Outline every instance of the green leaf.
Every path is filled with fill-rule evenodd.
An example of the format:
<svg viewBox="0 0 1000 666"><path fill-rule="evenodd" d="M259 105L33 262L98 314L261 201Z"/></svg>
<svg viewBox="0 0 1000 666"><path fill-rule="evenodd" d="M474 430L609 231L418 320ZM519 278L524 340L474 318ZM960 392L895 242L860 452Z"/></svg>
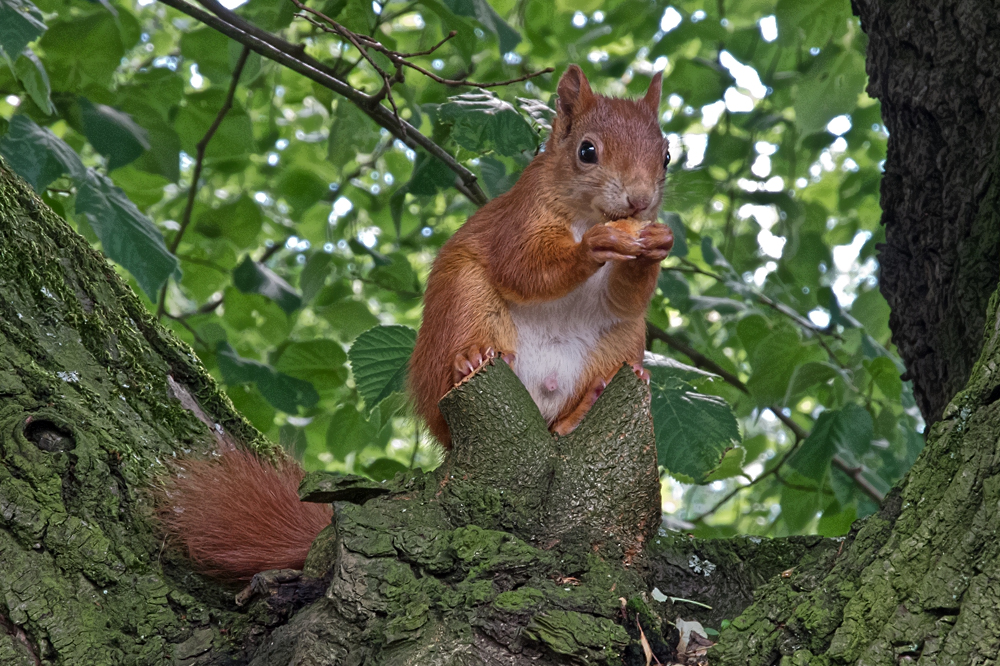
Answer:
<svg viewBox="0 0 1000 666"><path fill-rule="evenodd" d="M439 189L450 187L454 183L455 175L448 166L436 158L426 153L420 152L418 156L410 181L406 184L406 190L415 195L435 195Z"/></svg>
<svg viewBox="0 0 1000 666"><path fill-rule="evenodd" d="M309 302L323 287L327 278L331 271L330 263L332 258L330 254L322 251L317 251L310 256L302 270L299 279L299 284L302 295L303 302Z"/></svg>
<svg viewBox="0 0 1000 666"><path fill-rule="evenodd" d="M278 345L286 339L291 328L290 318L274 301L255 293L246 294L231 286L224 289L223 319L227 325L238 331L252 329L272 345Z"/></svg>
<svg viewBox="0 0 1000 666"><path fill-rule="evenodd" d="M328 429L326 442L329 452L342 461L351 453L358 452L373 443L378 434L378 426L365 418L354 405L346 404L333 413Z"/></svg>
<svg viewBox="0 0 1000 666"><path fill-rule="evenodd" d="M317 309L319 314L330 323L338 333L341 340L348 341L355 339L358 335L379 324L378 318L374 316L366 303L352 299L345 299Z"/></svg>
<svg viewBox="0 0 1000 666"><path fill-rule="evenodd" d="M110 179L92 169L88 169L85 178L77 180L76 213L84 216L100 240L105 254L130 272L152 301L156 302L158 291L177 267L177 260L167 249L160 231Z"/></svg>
<svg viewBox="0 0 1000 666"><path fill-rule="evenodd" d="M720 480L741 476L743 472L744 457L746 452L742 447L735 447L726 451L722 461L704 480L705 484Z"/></svg>
<svg viewBox="0 0 1000 666"><path fill-rule="evenodd" d="M407 467L398 461L388 458L379 458L364 468L365 474L376 481L386 481L391 480L399 473L404 473L408 471Z"/></svg>
<svg viewBox="0 0 1000 666"><path fill-rule="evenodd" d="M346 362L347 356L342 346L332 340L318 339L304 342L293 342L284 349L275 365L275 369L288 375L311 383L319 391L324 391L342 386L347 376Z"/></svg>
<svg viewBox="0 0 1000 666"><path fill-rule="evenodd" d="M758 314L750 314L739 320L736 327L736 331L741 343L748 355L752 356L758 344L771 333L771 328L766 318Z"/></svg>
<svg viewBox="0 0 1000 666"><path fill-rule="evenodd" d="M824 510L817 527L817 532L821 535L827 537L837 537L845 535L849 532L852 524L857 518L857 512L855 506L842 507L840 503L836 500L832 500Z"/></svg>
<svg viewBox="0 0 1000 666"><path fill-rule="evenodd" d="M698 483L704 483L710 474L719 467L726 451L740 443L739 427L730 407L723 398L696 393L690 385L677 379L666 369L654 366L649 368L651 376L651 410L653 417L659 462L673 474L688 477Z"/></svg>
<svg viewBox="0 0 1000 666"><path fill-rule="evenodd" d="M645 351L643 365L648 369L657 368L658 376L665 378L673 378L688 382L706 379L714 379L720 376L662 355Z"/></svg>
<svg viewBox="0 0 1000 666"><path fill-rule="evenodd" d="M64 13L58 22L52 24L39 43L55 90L78 90L81 86L92 85L107 89L112 86L114 74L119 67L127 49L132 47L138 39L141 31L134 16L119 4L117 17L106 11L100 11L81 17L74 16Z"/></svg>
<svg viewBox="0 0 1000 666"><path fill-rule="evenodd" d="M193 63L197 64L199 74L207 78L217 86L225 86L232 77L233 67L230 62L228 51L229 38L210 28L200 28L195 30L189 30L182 33L180 39L180 53L185 59L187 67Z"/></svg>
<svg viewBox="0 0 1000 666"><path fill-rule="evenodd" d="M395 391L404 392L409 358L412 354L417 332L407 326L393 326L380 326L370 329L356 339L348 354L358 391L362 396L369 411L373 409L384 399Z"/></svg>
<svg viewBox="0 0 1000 666"><path fill-rule="evenodd" d="M228 239L241 249L246 248L256 241L262 226L264 218L259 205L249 196L244 194L234 201L206 211L199 216L194 229L207 238L214 238L223 237Z"/></svg>
<svg viewBox="0 0 1000 666"><path fill-rule="evenodd" d="M8 131L0 142L0 153L12 169L40 193L55 179L66 173L77 179L85 177L86 170L76 152L61 139L57 137L47 128L40 127L25 115L16 115L10 119Z"/></svg>
<svg viewBox="0 0 1000 666"><path fill-rule="evenodd" d="M899 372L894 364L889 358L883 357L879 357L874 359L861 361L864 366L872 376L873 380L887 398L894 401L899 401L902 393L902 383Z"/></svg>
<svg viewBox="0 0 1000 666"><path fill-rule="evenodd" d="M437 110L442 121L453 125L451 136L465 149L479 153L483 153L493 150L503 155L514 156L524 151L533 151L537 144L537 136L522 115L511 105L487 90L464 94L452 97Z"/></svg>
<svg viewBox="0 0 1000 666"><path fill-rule="evenodd" d="M474 18L487 30L497 36L501 54L512 51L521 40L520 35L498 15L486 0L444 0L444 5L457 15Z"/></svg>
<svg viewBox="0 0 1000 666"><path fill-rule="evenodd" d="M175 128L181 140L182 147L190 155L196 155L196 144L202 140L215 120L226 99L226 92L215 87L203 91L186 95L186 104L179 110L175 123ZM246 111L240 103L234 100L232 106L208 144L205 154L207 159L233 159L242 158L251 152L256 151L251 121Z"/></svg>
<svg viewBox="0 0 1000 666"><path fill-rule="evenodd" d="M274 419L276 411L252 384L236 384L225 387L226 393L238 411L250 421L252 425L260 431L265 433L269 431L274 424Z"/></svg>
<svg viewBox="0 0 1000 666"><path fill-rule="evenodd" d="M515 175L507 175L504 163L494 157L488 155L480 158L481 182L488 195L492 198L499 196L511 188L516 180Z"/></svg>
<svg viewBox="0 0 1000 666"><path fill-rule="evenodd" d="M765 406L777 403L782 404L788 394L789 384L797 367L811 361L823 359L823 353L814 345L806 346L801 343L797 334L791 329L782 328L772 333L758 342L751 356L751 362L753 373L747 382L747 386L757 405Z"/></svg>
<svg viewBox="0 0 1000 666"><path fill-rule="evenodd" d="M782 486L780 502L781 515L789 532L794 533L802 531L816 516L819 511L822 494L818 487L812 485L812 481L808 479L795 474L786 472L783 477L787 483Z"/></svg>
<svg viewBox="0 0 1000 666"><path fill-rule="evenodd" d="M389 255L391 263L384 265L378 265L370 272L371 279L379 286L394 292L405 298L414 298L420 296L420 287L418 278L409 261L406 254L401 252L395 252Z"/></svg>
<svg viewBox="0 0 1000 666"><path fill-rule="evenodd" d="M129 115L105 105L93 103L85 97L78 97L80 107L84 133L95 150L108 158L108 169L112 170L125 165L135 160L151 147L146 131L132 120Z"/></svg>
<svg viewBox="0 0 1000 666"><path fill-rule="evenodd" d="M689 59L678 60L671 73L663 80L663 89L683 98L685 104L697 108L722 98L725 89L735 83L728 71L718 66L711 65L704 61L697 61Z"/></svg>
<svg viewBox="0 0 1000 666"><path fill-rule="evenodd" d="M873 436L874 426L871 416L864 408L852 403L839 410L829 410L820 414L812 431L799 449L789 461L789 465L805 476L818 481L822 480L834 455L839 451L853 454L859 456L867 451Z"/></svg>
<svg viewBox="0 0 1000 666"><path fill-rule="evenodd" d="M888 304L877 288L864 291L859 290L858 296L851 305L850 314L862 324L869 335L876 340L884 342L890 338L888 323L890 308Z"/></svg>
<svg viewBox="0 0 1000 666"><path fill-rule="evenodd" d="M14 67L15 74L35 104L47 115L53 115L56 110L50 99L51 89L49 78L44 66L34 52L26 48L23 53L16 61Z"/></svg>
<svg viewBox="0 0 1000 666"><path fill-rule="evenodd" d="M826 48L817 56L797 87L794 104L797 125L803 136L825 128L829 121L834 117L851 112L857 105L859 95L863 92L867 79L864 67L864 59L857 51L833 45Z"/></svg>
<svg viewBox="0 0 1000 666"><path fill-rule="evenodd" d="M43 20L43 15L36 6L27 0L0 0L0 47L11 61L18 57L30 43L39 37L47 28Z"/></svg>
<svg viewBox="0 0 1000 666"><path fill-rule="evenodd" d="M259 294L273 301L289 315L300 307L302 302L301 296L283 279L264 265L254 261L248 255L233 271L233 284L240 291L247 294Z"/></svg>
<svg viewBox="0 0 1000 666"><path fill-rule="evenodd" d="M220 342L216 348L216 359L224 380L228 384L254 383L267 401L277 409L287 413L296 414L299 406L311 408L318 402L319 396L312 384L277 371L269 365L254 360L241 357L227 342Z"/></svg>
<svg viewBox="0 0 1000 666"><path fill-rule="evenodd" d="M370 153L378 143L379 135L371 119L366 115L355 105L345 100L338 100L329 136L327 149L328 159L330 163L340 168L357 159L358 155Z"/></svg>

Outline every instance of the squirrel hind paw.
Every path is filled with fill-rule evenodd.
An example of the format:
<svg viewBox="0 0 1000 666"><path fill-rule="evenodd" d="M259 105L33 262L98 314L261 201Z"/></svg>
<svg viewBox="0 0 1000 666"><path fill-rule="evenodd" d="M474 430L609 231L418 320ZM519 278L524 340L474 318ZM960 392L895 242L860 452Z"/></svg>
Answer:
<svg viewBox="0 0 1000 666"><path fill-rule="evenodd" d="M453 366L453 384L457 385L463 382L480 370L485 365L498 355L492 346L484 345L486 346L474 346L465 352L461 352L456 355Z"/></svg>

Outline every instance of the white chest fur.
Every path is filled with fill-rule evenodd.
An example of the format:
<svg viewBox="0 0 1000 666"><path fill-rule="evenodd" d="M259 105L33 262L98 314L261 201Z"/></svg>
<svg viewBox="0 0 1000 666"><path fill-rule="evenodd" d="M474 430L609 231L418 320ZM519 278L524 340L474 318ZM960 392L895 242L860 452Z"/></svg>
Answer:
<svg viewBox="0 0 1000 666"><path fill-rule="evenodd" d="M527 305L511 305L511 314L517 333L517 350L513 369L526 387L547 422L551 424L576 392L589 356L596 348L599 340L619 319L612 314L607 303L607 279L611 264L606 264L578 288L561 298L551 301Z"/></svg>

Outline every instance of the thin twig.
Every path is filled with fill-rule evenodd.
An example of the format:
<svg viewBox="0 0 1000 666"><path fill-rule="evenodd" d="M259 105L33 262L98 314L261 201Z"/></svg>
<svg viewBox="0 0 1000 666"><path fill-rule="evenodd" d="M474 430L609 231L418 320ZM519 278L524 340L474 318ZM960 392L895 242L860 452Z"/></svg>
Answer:
<svg viewBox="0 0 1000 666"><path fill-rule="evenodd" d="M686 356L698 367L718 375L725 381L742 392L749 395L749 389L739 378L721 367L718 363L694 349L676 337L647 321L647 340L661 340L670 347ZM884 500L884 495L861 475L862 468L853 468L846 464L839 456L835 455L832 463L850 476L862 491L879 504ZM794 434L796 441L792 451L809 436L809 432L787 415L780 406L773 405L766 408ZM769 472L762 475L747 485L738 487L724 497L718 508L740 491L768 476ZM772 470L777 471L788 458L787 454ZM700 516L698 520L714 510Z"/></svg>
<svg viewBox="0 0 1000 666"><path fill-rule="evenodd" d="M238 84L250 52L249 47L244 46L235 67L226 98L209 129L196 146L196 159L192 175L186 204L179 229L172 240L168 248L171 254L175 254L190 223L201 176L207 146L217 131L232 106ZM157 310L157 319L161 318L165 312L166 289L169 282L165 282L160 292Z"/></svg>
<svg viewBox="0 0 1000 666"><path fill-rule="evenodd" d="M453 31L430 49L422 52L402 53L389 49L375 39L352 32L341 24L323 13L306 5L299 0L289 0L303 12L307 12L327 23L328 27L302 14L296 15L327 32L339 35L348 40L359 50L389 87L390 78L368 55L365 47L383 53L397 68L408 67L417 71L438 83L453 87L466 86L484 89L508 85L527 80L554 71L553 66L520 77L499 82L483 83L470 82L466 80L445 79L409 61L412 57L429 55L458 33ZM397 78L402 79L401 73L397 70ZM363 41L365 46L360 46Z"/></svg>
<svg viewBox="0 0 1000 666"><path fill-rule="evenodd" d="M842 336L827 328L820 327L782 303L777 302L760 292L749 290L755 300L789 318L801 327L818 335L828 335L841 341ZM723 276L703 269L687 259L681 257L680 262L687 268L673 267L668 267L664 270L685 273L694 273L709 277L721 283L728 285L730 281Z"/></svg>
<svg viewBox="0 0 1000 666"><path fill-rule="evenodd" d="M386 129L395 137L412 149L421 148L439 160L455 173L462 183L460 191L476 206L486 204L488 198L480 186L476 175L461 164L443 148L404 120L395 118L390 110L379 104L377 99L347 84L330 68L304 53L303 49L251 25L252 30L242 29L248 22L218 4L217 16L190 4L184 0L159 0L164 4L174 8L242 44L266 58L275 61L344 97L354 104L380 126Z"/></svg>

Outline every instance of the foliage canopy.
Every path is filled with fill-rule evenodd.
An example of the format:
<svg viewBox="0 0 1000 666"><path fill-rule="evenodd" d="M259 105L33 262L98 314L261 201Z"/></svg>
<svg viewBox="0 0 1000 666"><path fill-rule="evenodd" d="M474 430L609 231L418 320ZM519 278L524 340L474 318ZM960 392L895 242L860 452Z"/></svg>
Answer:
<svg viewBox="0 0 1000 666"><path fill-rule="evenodd" d="M906 471L922 446L922 423L888 335L888 306L877 290L878 187L886 140L877 103L865 94L864 37L845 0L752 0L711 3L700 0L386 0L248 0L235 15L301 49L286 51L349 86L339 92L247 48L184 12L185 1L0 0L0 154L55 210L123 269L150 307L191 345L248 420L314 468L327 467L387 478L411 465L434 466L440 453L409 417L399 390L419 317L422 286L437 249L484 199L506 192L543 141L552 115L556 79L569 62L580 63L596 89L614 95L639 95L656 69L665 71L662 124L674 154L662 216L678 238L648 313L653 399L667 510L702 534L844 533ZM210 18L238 22L226 9L206 0ZM513 80L509 85L481 88L447 82ZM389 79L392 99L375 95Z"/></svg>

